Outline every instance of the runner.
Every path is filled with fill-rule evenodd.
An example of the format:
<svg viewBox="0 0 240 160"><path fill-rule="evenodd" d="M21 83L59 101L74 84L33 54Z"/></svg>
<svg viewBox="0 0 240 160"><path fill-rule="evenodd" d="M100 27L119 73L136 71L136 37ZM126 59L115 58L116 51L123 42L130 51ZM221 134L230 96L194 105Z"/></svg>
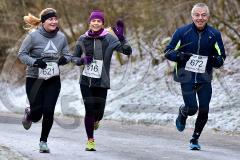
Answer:
<svg viewBox="0 0 240 160"><path fill-rule="evenodd" d="M76 65L89 64L84 66L84 68L80 80L80 86L86 112L85 117L85 126L88 139L87 144L86 151L96 151L95 147L94 130L98 129L100 120L103 118L108 89L110 88L110 79L109 75L110 65L111 58L114 50L121 52L126 55L130 55L132 52L132 50L124 36L124 24L121 20L117 21L116 27L113 27L113 30L117 37L116 37L109 33L104 27L104 13L95 9L91 14L88 20L89 24L89 30L84 34L80 36L78 40L76 45L75 56L83 58L75 61Z"/></svg>
<svg viewBox="0 0 240 160"><path fill-rule="evenodd" d="M193 6L191 13L193 23L189 24L177 29L173 36L171 41L166 48L165 53L165 57L170 60L176 62L176 65L174 69L174 81L180 82L184 104L179 109L179 114L176 120L176 126L178 131L182 132L185 128L187 117L195 115L198 110L198 115L196 120L195 127L192 137L190 141L190 150L200 150L200 146L198 140L205 125L208 119L209 105L211 99L212 93L212 87L211 83L212 77L213 67L220 68L223 64L226 57L224 47L221 36L220 32L207 24L210 15L208 6L203 3L198 3ZM198 104L197 100L196 95L198 96Z"/></svg>
<svg viewBox="0 0 240 160"><path fill-rule="evenodd" d="M58 98L61 86L59 72L59 65L64 65L68 63L71 58L69 52L67 40L64 34L58 30L58 17L55 9L51 8L47 8L42 10L40 14L40 19L30 14L28 16L24 16L24 21L30 27L25 29L29 31L29 33L23 41L19 51L18 56L21 62L27 65L26 76L26 91L30 106L25 109L25 113L24 117L22 121L23 126L27 131L31 126L32 122L38 122L43 116L42 124L42 128L39 146L41 153L49 153L50 151L47 144L47 139L53 123L55 106Z"/></svg>

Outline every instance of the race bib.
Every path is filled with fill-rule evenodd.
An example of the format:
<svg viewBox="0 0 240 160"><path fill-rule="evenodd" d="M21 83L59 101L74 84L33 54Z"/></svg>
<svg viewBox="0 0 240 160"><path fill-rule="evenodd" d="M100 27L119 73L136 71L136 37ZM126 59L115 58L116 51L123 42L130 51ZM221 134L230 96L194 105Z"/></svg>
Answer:
<svg viewBox="0 0 240 160"><path fill-rule="evenodd" d="M193 54L187 62L185 68L185 70L197 73L205 73L207 63L208 57L209 56L204 56Z"/></svg>
<svg viewBox="0 0 240 160"><path fill-rule="evenodd" d="M45 79L46 80L52 77L60 75L59 74L59 68L57 63L55 62L46 62L47 66L45 69L43 69L39 68L39 77L37 78L41 79Z"/></svg>
<svg viewBox="0 0 240 160"><path fill-rule="evenodd" d="M100 78L102 73L103 61L101 60L93 60L91 64L85 66L83 71L83 75L88 77L95 78Z"/></svg>

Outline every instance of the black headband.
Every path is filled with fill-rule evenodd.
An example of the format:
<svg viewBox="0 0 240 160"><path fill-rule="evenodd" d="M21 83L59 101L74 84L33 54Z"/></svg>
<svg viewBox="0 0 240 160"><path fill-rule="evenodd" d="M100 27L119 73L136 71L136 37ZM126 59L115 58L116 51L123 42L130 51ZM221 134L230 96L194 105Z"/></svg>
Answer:
<svg viewBox="0 0 240 160"><path fill-rule="evenodd" d="M41 22L43 23L49 18L53 17L57 17L56 13L55 12L51 12L45 15L41 16Z"/></svg>

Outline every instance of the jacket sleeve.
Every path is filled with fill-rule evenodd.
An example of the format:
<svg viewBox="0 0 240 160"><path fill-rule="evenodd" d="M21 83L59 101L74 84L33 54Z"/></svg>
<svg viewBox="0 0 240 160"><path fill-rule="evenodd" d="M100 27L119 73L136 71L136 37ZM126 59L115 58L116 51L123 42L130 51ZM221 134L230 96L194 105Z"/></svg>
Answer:
<svg viewBox="0 0 240 160"><path fill-rule="evenodd" d="M165 53L165 57L169 60L176 62L177 62L178 58L177 53L178 55L178 50L181 44L180 33L180 31L178 30L176 30L172 37L171 41L170 42L167 46L164 52Z"/></svg>
<svg viewBox="0 0 240 160"><path fill-rule="evenodd" d="M76 43L76 46L74 51L73 56L80 57L81 57L81 56L83 53L81 45L82 41L82 40L83 39L79 38Z"/></svg>
<svg viewBox="0 0 240 160"><path fill-rule="evenodd" d="M127 40L125 38L123 41L119 41L119 39L111 35L111 40L110 38L111 45L113 45L114 50L115 50L126 55L131 55L132 53L132 49Z"/></svg>
<svg viewBox="0 0 240 160"><path fill-rule="evenodd" d="M32 48L32 39L30 34L28 34L23 41L19 50L18 55L19 60L23 63L29 66L33 66L33 65L36 60L36 59L30 56L30 52Z"/></svg>
<svg viewBox="0 0 240 160"><path fill-rule="evenodd" d="M67 59L67 62L70 62L71 60L71 54L69 50L68 42L66 37L64 35L64 40L62 52L63 56Z"/></svg>
<svg viewBox="0 0 240 160"><path fill-rule="evenodd" d="M222 39L221 34L220 32L217 32L216 37L216 43L214 45L215 53L216 51L217 55L221 56L223 60L223 62L226 58L226 56L224 46Z"/></svg>

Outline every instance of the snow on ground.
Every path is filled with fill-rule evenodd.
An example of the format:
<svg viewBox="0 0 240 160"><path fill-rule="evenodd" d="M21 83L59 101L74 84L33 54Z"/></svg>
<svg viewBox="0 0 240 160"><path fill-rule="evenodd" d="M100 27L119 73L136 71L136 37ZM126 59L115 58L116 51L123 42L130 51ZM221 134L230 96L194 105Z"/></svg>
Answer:
<svg viewBox="0 0 240 160"><path fill-rule="evenodd" d="M177 115L178 108L183 102L181 94L180 87L178 83L173 82L172 76L165 76L167 65L167 61L155 67L148 66L149 61L144 61L132 67L132 73L127 81L128 85L119 90L109 92L108 102L111 102L106 109L114 112L106 117L106 118L122 120L132 120L137 122L150 123L157 123L161 124L170 123L174 124L175 119ZM209 121L207 125L208 128L213 128L217 130L240 132L240 112L238 108L239 106L240 98L236 96L240 88L239 81L240 78L239 73L239 59L234 59L233 57L229 57L226 61L224 68L219 71L217 69L214 75L212 100L210 104L210 108ZM194 127L196 116L189 118L187 123L189 127ZM116 77L111 81L116 84L117 79ZM227 76L223 76L223 72L227 72ZM117 73L120 70L115 69Z"/></svg>
<svg viewBox="0 0 240 160"><path fill-rule="evenodd" d="M135 62L120 66L113 58L111 72L111 90L109 90L108 95L105 115L105 119L110 119L122 121L128 121L136 123L155 124L174 124L174 122L178 112L178 108L183 102L179 84L174 82L171 75L166 75L169 69L167 61L153 67L149 58L136 63ZM240 132L240 112L238 108L240 100L238 93L240 89L239 81L240 79L240 73L239 69L240 59L238 58L228 57L225 64L224 68L220 70L216 70L214 75L212 100L210 104L210 112L207 127L217 130L235 132ZM78 84L80 72L78 67L70 65L61 67L62 75L62 89L57 103L56 114L71 114L83 116L85 111L81 97L80 89ZM25 86L14 88L6 84L1 84L0 105L0 111L5 112L23 112L26 102ZM188 127L194 127L196 116L192 116L187 122Z"/></svg>

